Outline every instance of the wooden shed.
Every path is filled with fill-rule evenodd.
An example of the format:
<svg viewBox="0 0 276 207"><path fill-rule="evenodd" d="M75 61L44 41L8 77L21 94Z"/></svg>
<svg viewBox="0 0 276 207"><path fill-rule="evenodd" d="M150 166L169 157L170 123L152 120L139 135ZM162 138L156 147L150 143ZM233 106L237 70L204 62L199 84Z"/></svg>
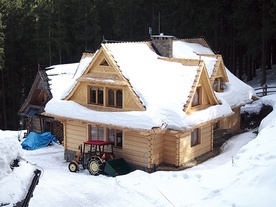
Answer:
<svg viewBox="0 0 276 207"><path fill-rule="evenodd" d="M31 132L42 133L47 132L51 132L61 143L63 139L63 127L61 123L57 120L52 117L46 116L42 114L44 112L44 108L46 104L52 97L50 87L48 82L49 80L46 73L46 70L39 67L38 71L29 93L18 113L20 116L21 124L27 131L27 136Z"/></svg>
<svg viewBox="0 0 276 207"><path fill-rule="evenodd" d="M236 99L236 104L225 102L230 93L238 93L229 82L229 78L221 56L214 54L207 44L198 43L177 39L172 36L153 36L153 41L138 42L102 43L99 49L87 64L80 64L76 69L76 73L72 77L75 81L68 90L64 98L54 98L46 104L44 115L50 116L62 122L64 127L64 137L65 159L70 162L74 157L79 145L83 142L89 140L106 140L114 142L116 157L122 157L134 167L150 170L163 163L178 167L195 158L212 150L215 130L236 130L239 122L239 107L251 101L253 89L248 86L241 93L241 98ZM169 52L164 52L169 45ZM236 79L237 84L244 84ZM228 90L225 94L223 86ZM156 44L161 40L160 45Z"/></svg>

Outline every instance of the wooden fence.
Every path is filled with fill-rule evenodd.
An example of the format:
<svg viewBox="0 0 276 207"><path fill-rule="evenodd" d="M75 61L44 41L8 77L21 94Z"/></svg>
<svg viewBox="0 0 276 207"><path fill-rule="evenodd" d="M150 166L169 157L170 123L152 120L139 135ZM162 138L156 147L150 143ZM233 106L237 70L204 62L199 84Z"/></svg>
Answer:
<svg viewBox="0 0 276 207"><path fill-rule="evenodd" d="M254 89L257 95L261 97L264 96L268 95L269 94L276 93L276 86L268 86L265 88L261 87L255 88Z"/></svg>

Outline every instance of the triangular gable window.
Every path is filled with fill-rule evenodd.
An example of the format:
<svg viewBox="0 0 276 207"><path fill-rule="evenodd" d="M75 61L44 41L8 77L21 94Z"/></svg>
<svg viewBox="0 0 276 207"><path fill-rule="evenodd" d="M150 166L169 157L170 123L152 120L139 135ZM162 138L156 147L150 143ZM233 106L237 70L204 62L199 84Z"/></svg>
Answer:
<svg viewBox="0 0 276 207"><path fill-rule="evenodd" d="M103 60L100 65L103 66L109 66L108 62L104 59Z"/></svg>

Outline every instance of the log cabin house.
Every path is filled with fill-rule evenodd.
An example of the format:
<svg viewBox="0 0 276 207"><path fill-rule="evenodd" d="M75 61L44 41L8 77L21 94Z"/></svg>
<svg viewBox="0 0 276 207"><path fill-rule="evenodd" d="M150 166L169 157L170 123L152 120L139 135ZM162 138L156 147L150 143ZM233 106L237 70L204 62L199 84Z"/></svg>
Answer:
<svg viewBox="0 0 276 207"><path fill-rule="evenodd" d="M224 135L239 130L240 122L240 107L252 101L255 94L253 89L231 74L224 65L221 55L214 54L204 39L180 39L160 34L151 37L151 41L137 42L117 42L113 43L103 42L95 54L91 55L87 58L85 53L72 77L72 81L60 81L64 90L56 94L46 105L43 115L53 117L63 123L64 137L65 159L70 162L74 157L79 145L83 142L89 140L108 140L114 142L115 153L116 157L122 157L135 168L152 170L155 166L166 164L178 167L199 156L212 151L214 139ZM56 88L61 88L57 83Z"/></svg>

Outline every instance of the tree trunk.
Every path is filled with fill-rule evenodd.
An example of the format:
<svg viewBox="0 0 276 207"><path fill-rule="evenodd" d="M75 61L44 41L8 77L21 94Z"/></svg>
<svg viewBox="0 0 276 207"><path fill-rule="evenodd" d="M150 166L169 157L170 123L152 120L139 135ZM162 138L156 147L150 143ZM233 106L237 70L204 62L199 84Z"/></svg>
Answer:
<svg viewBox="0 0 276 207"><path fill-rule="evenodd" d="M252 79L252 70L254 70L252 67L252 55L247 55L246 62L247 62L246 66L247 65L246 69L247 71L247 81L253 80Z"/></svg>
<svg viewBox="0 0 276 207"><path fill-rule="evenodd" d="M0 68L2 79L2 102L3 100L2 107L2 114L3 112L2 116L3 114L2 120L3 118L3 126L1 126L5 128L3 129L7 129L6 111L5 94L5 89L4 85L5 87L4 80L5 80L3 70L1 66Z"/></svg>
<svg viewBox="0 0 276 207"><path fill-rule="evenodd" d="M272 52L271 50L272 54L272 64L276 64L276 39L272 39Z"/></svg>
<svg viewBox="0 0 276 207"><path fill-rule="evenodd" d="M262 50L261 65L261 85L262 85L266 83L266 44L267 42L264 35L264 33L263 31L262 38Z"/></svg>
<svg viewBox="0 0 276 207"><path fill-rule="evenodd" d="M234 75L237 75L236 66L236 52L235 37L235 29L233 25L232 28L232 40L231 55L231 67Z"/></svg>
<svg viewBox="0 0 276 207"><path fill-rule="evenodd" d="M239 78L242 79L243 71L243 52L242 47L239 47L239 53L238 51L239 55L239 72L238 70L239 74Z"/></svg>
<svg viewBox="0 0 276 207"><path fill-rule="evenodd" d="M272 69L272 62L271 61L272 57L271 50L272 52L271 47L271 41L272 43L271 39L271 37L267 42L267 69Z"/></svg>

